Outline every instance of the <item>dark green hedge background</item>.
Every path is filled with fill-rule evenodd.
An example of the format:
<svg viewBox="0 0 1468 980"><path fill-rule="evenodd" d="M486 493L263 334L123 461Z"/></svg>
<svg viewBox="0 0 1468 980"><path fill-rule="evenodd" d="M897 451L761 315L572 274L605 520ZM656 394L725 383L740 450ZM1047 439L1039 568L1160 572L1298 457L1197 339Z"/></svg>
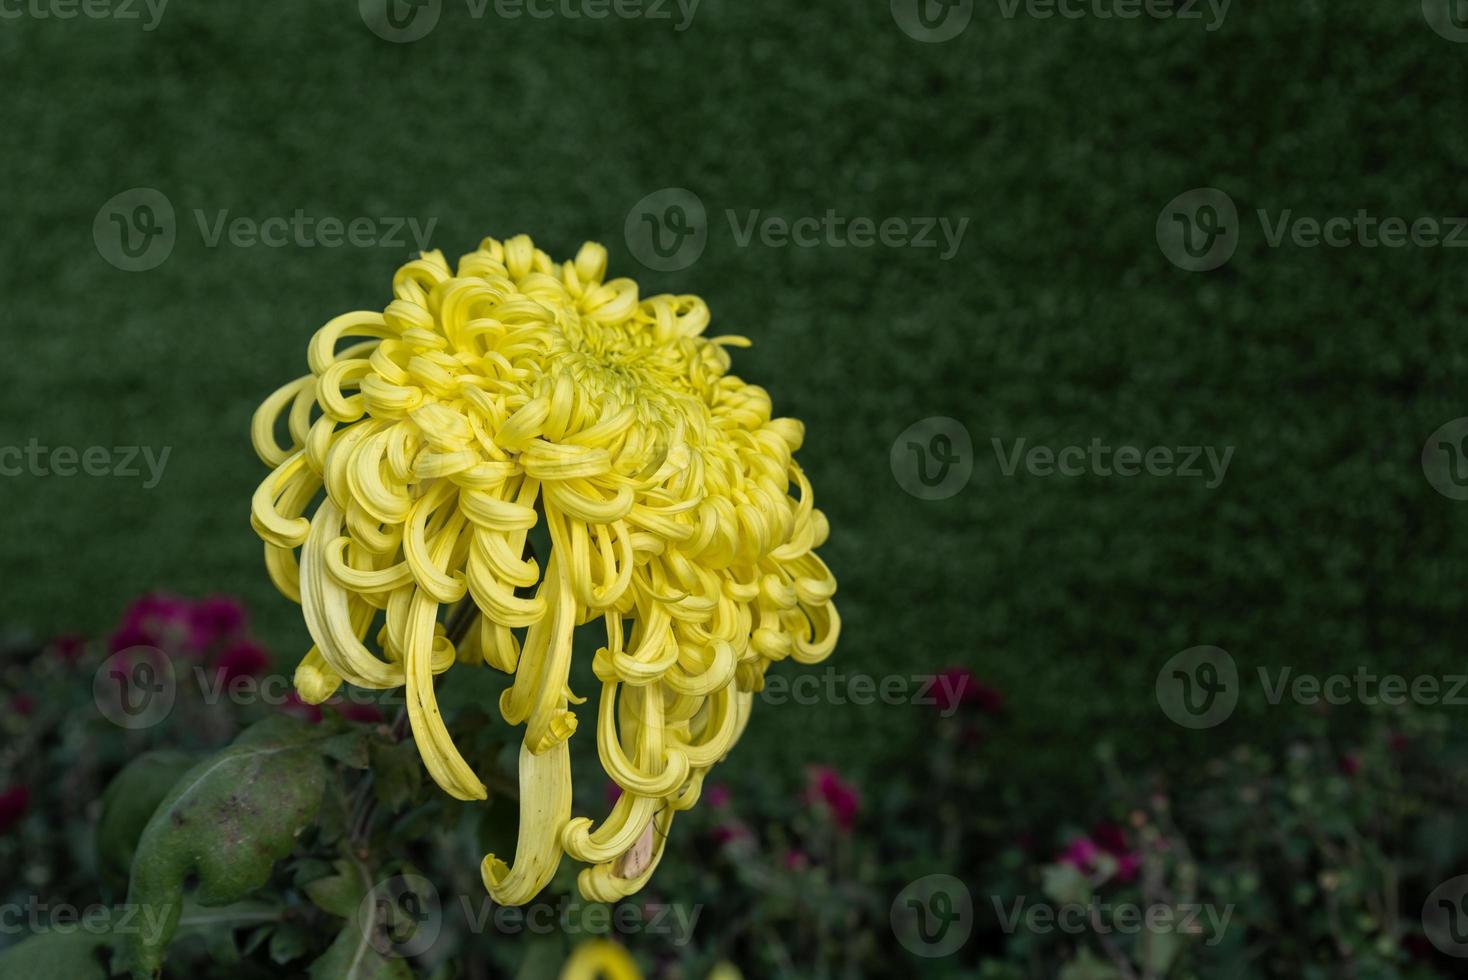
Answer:
<svg viewBox="0 0 1468 980"><path fill-rule="evenodd" d="M969 30L946 44L919 44L899 30L885 0L704 0L686 32L666 21L470 18L462 0L448 0L438 30L416 44L388 44L366 29L353 0L245 5L173 0L151 33L134 20L1 19L4 385L0 385L1 444L172 446L162 484L146 491L138 478L0 478L4 565L0 623L38 632L106 629L129 598L150 588L243 594L283 662L308 645L296 608L272 593L248 519L248 498L264 472L247 444L250 412L278 384L302 372L308 336L335 313L382 305L406 249L205 247L192 214L436 218L433 244L456 258L484 236L526 232L559 257L590 237L610 246L613 272L708 299L718 332L754 338L735 366L809 427L802 459L834 530L825 554L840 579L845 635L832 667L879 676L967 664L1006 693L1016 786L1083 780L1091 744L1111 737L1134 755L1182 760L1279 729L1298 708L1268 708L1256 685L1228 725L1196 735L1164 721L1152 685L1165 659L1197 643L1226 647L1243 669L1450 671L1462 669L1468 507L1432 490L1418 460L1428 433L1467 412L1468 250L1269 247L1254 212L1447 218L1468 213L1468 48L1432 31L1417 0L1235 3L1216 33L1198 21L1006 18L996 0L979 0ZM868 775L872 791L928 730L919 708L827 706L762 710L745 752L788 765L831 758ZM1220 488L1185 479L1001 476L990 439L1036 443L1237 447ZM934 250L738 247L724 211L782 216L948 217L972 222L957 258L943 263ZM713 219L706 254L686 272L650 273L628 253L623 221L641 197L669 185L695 190ZM1167 261L1153 233L1160 210L1177 195L1202 185L1225 189L1242 213L1239 252L1222 270L1192 275ZM974 437L974 478L958 496L930 503L904 493L888 468L892 441L913 422L940 414L961 419ZM179 213L177 248L159 269L127 274L101 259L92 219L112 195L139 185L161 190Z"/></svg>

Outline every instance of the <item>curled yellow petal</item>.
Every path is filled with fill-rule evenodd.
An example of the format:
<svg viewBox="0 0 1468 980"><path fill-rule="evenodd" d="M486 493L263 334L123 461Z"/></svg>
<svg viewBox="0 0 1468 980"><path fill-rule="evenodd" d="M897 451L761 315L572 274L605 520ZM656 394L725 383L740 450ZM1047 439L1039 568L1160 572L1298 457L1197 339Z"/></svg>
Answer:
<svg viewBox="0 0 1468 980"><path fill-rule="evenodd" d="M497 707L507 725L523 726L519 766L523 810L515 863L485 858L484 882L498 902L527 902L551 877L564 851L590 866L577 878L585 897L612 902L640 888L660 859L674 813L697 804L705 776L737 743L772 664L812 664L831 654L840 634L835 578L816 553L831 531L796 455L808 435L799 420L774 416L771 393L732 374L732 352L749 344L738 334L705 335L713 317L703 300L689 295L644 296L631 278L608 278L606 249L588 242L572 260L556 262L524 235L504 241L488 238L454 265L433 249L397 269L385 309L347 313L323 325L305 345L309 372L267 395L250 422L250 441L270 471L252 496L250 522L263 541L267 573L283 595L299 603L312 645L295 673L302 698L319 704L345 683L371 689L403 688L415 743L432 778L446 793L470 801L486 795L439 709L437 688L486 665L513 676ZM624 793L603 822L572 818L568 742L578 734L578 696L569 688L578 626L606 631L589 664L601 687L594 728L600 766Z"/></svg>

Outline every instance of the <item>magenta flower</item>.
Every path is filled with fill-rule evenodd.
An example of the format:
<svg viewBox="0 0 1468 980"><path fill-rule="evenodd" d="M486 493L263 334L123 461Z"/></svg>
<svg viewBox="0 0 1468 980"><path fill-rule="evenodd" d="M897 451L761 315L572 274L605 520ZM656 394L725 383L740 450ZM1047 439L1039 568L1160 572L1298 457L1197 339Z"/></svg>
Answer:
<svg viewBox="0 0 1468 980"><path fill-rule="evenodd" d="M1060 855L1057 859L1058 863L1069 864L1087 874L1093 873L1095 866L1095 862L1102 852L1100 848L1088 837L1081 837L1072 841Z"/></svg>
<svg viewBox="0 0 1468 980"><path fill-rule="evenodd" d="M1355 753L1349 753L1340 758L1338 764L1338 768L1341 773L1349 777L1353 777L1359 774L1362 766L1362 761L1359 755Z"/></svg>
<svg viewBox="0 0 1468 980"><path fill-rule="evenodd" d="M24 786L14 786L0 793L0 833L8 831L19 821L28 808L30 799L29 790Z"/></svg>
<svg viewBox="0 0 1468 980"><path fill-rule="evenodd" d="M1070 864L1087 875L1093 874L1097 871L1099 859L1104 855L1112 858L1116 865L1115 878L1124 883L1134 880L1141 868L1141 857L1128 845L1123 828L1113 823L1101 823L1094 827L1090 835L1074 839L1057 858L1058 863Z"/></svg>
<svg viewBox="0 0 1468 980"><path fill-rule="evenodd" d="M1119 855L1128 851L1128 846L1123 829L1115 823L1104 822L1094 826L1089 837L1100 849L1114 855Z"/></svg>
<svg viewBox="0 0 1468 980"><path fill-rule="evenodd" d="M714 826L712 833L715 842L721 845L752 839L752 834L745 825L737 821L732 821Z"/></svg>
<svg viewBox="0 0 1468 980"><path fill-rule="evenodd" d="M1123 883L1129 883L1135 880L1141 868L1141 856L1133 852L1129 852L1118 857L1117 879Z"/></svg>
<svg viewBox="0 0 1468 980"><path fill-rule="evenodd" d="M861 803L860 794L856 788L842 779L834 768L827 766L814 766L808 770L807 799L810 803L823 806L830 814L837 827L845 832L852 829Z"/></svg>
<svg viewBox="0 0 1468 980"><path fill-rule="evenodd" d="M338 713L346 720L359 723L370 724L382 724L386 719L377 705L368 703L357 703L348 701L337 705Z"/></svg>
<svg viewBox="0 0 1468 980"><path fill-rule="evenodd" d="M56 637L52 642L51 649L57 657L68 664L74 664L82 655L85 651L85 638L76 633L67 633Z"/></svg>
<svg viewBox="0 0 1468 980"><path fill-rule="evenodd" d="M961 666L951 666L939 672L933 690L937 710L946 716L961 708L973 708L985 714L997 715L1003 712L1004 699L998 690L978 680L969 668Z"/></svg>
<svg viewBox="0 0 1468 980"><path fill-rule="evenodd" d="M231 645L216 659L215 668L223 677L226 683L234 681L238 678L259 676L269 667L270 659L266 651L251 640L242 640Z"/></svg>
<svg viewBox="0 0 1468 980"><path fill-rule="evenodd" d="M281 710L286 713L303 719L312 725L320 723L323 717L322 709L317 705L309 704L301 700L298 693L292 689L286 697L281 706Z"/></svg>
<svg viewBox="0 0 1468 980"><path fill-rule="evenodd" d="M136 647L154 645L155 639L153 634L139 625L131 624L123 624L109 638L109 652L116 653Z"/></svg>
<svg viewBox="0 0 1468 980"><path fill-rule="evenodd" d="M134 601L125 612L118 628L112 635L110 646L113 653L136 646L153 646L171 649L189 646L192 640L191 609L188 601L178 597L160 593L146 595Z"/></svg>
<svg viewBox="0 0 1468 980"><path fill-rule="evenodd" d="M714 809L724 809L731 801L731 792L725 784L714 784L705 789L703 796L708 806Z"/></svg>
<svg viewBox="0 0 1468 980"><path fill-rule="evenodd" d="M35 710L35 701L28 695L23 693L19 693L12 696L10 703L11 710L16 714L25 717L29 717L33 715Z"/></svg>
<svg viewBox="0 0 1468 980"><path fill-rule="evenodd" d="M1135 879L1141 867L1141 856L1131 848L1122 827L1114 823L1105 822L1092 827L1091 838L1102 851L1114 858L1117 864L1116 876L1119 881L1129 883Z"/></svg>
<svg viewBox="0 0 1468 980"><path fill-rule="evenodd" d="M199 600L188 611L191 645L196 649L206 649L217 642L233 637L244 628L246 621L246 612L241 602L232 596L216 595Z"/></svg>
<svg viewBox="0 0 1468 980"><path fill-rule="evenodd" d="M786 870L795 871L802 871L807 869L810 864L808 856L803 852L798 849L791 849L786 851L783 857L783 864Z"/></svg>

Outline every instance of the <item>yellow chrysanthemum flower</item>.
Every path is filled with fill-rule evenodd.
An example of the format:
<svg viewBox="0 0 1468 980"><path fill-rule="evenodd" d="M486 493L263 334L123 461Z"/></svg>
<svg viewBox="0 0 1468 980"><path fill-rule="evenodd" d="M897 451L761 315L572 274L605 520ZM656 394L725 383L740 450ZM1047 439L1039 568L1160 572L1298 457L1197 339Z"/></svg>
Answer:
<svg viewBox="0 0 1468 980"><path fill-rule="evenodd" d="M559 980L644 980L633 958L624 947L605 939L586 940L575 948L563 967ZM708 980L742 980L742 974L729 963L720 963L708 974Z"/></svg>
<svg viewBox="0 0 1468 980"><path fill-rule="evenodd" d="M488 238L452 270L437 250L399 268L385 311L345 313L319 330L308 346L309 373L270 395L254 416L255 451L273 470L254 494L251 522L265 542L265 563L279 590L300 604L314 645L295 673L301 698L320 704L344 681L368 689L406 688L409 720L426 767L443 790L463 800L485 799L485 787L456 749L436 706L434 679L456 663L485 664L515 675L498 706L507 723L525 726L520 758L521 817L514 866L489 854L481 871L490 894L501 904L524 904L546 885L564 853L590 865L578 879L587 900L614 901L639 889L659 862L673 814L696 803L705 774L738 740L769 664L787 657L810 664L830 654L839 633L833 576L815 553L829 528L793 455L804 438L800 421L772 416L769 394L731 374L728 347L748 345L744 337L702 337L710 312L696 296L641 297L631 279L605 281L606 249L589 242L570 263L557 264L523 235L504 243ZM597 724L600 761L624 792L603 824L572 816L568 739L578 726L568 679L574 628L600 618L608 638L592 663L602 687ZM465 603L478 612L477 628L456 649L439 618L440 608ZM528 532L543 519L552 544L543 566L528 546ZM292 445L276 441L281 415Z"/></svg>

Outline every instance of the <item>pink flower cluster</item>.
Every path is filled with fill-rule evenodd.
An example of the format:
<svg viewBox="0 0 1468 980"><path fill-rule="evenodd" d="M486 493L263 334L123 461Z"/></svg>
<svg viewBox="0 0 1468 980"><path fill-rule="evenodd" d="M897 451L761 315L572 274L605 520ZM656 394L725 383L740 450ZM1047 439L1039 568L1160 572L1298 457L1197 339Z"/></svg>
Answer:
<svg viewBox="0 0 1468 980"><path fill-rule="evenodd" d="M193 600L164 593L152 593L135 600L128 608L109 642L109 649L115 653L138 647L152 647L170 654L206 660L229 682L238 678L259 676L270 666L270 659L266 651L248 635L246 611L242 603L234 597L220 595Z"/></svg>
<svg viewBox="0 0 1468 980"><path fill-rule="evenodd" d="M833 825L842 833L852 832L861 807L861 795L854 785L844 779L837 770L829 766L811 766L807 771L807 780L802 799L807 806L830 819ZM703 798L709 809L719 814L720 822L712 829L712 837L720 846L755 841L755 835L749 826L734 813L732 792L726 784L714 783L704 787ZM790 848L781 856L781 864L788 871L803 871L811 866L811 858L800 848ZM615 801L615 795L609 792L609 802Z"/></svg>
<svg viewBox="0 0 1468 980"><path fill-rule="evenodd" d="M369 724L381 724L387 722L384 714L375 704L351 701L335 696L324 704L335 708L338 714L347 721ZM293 689L287 694L285 702L281 707L281 711L302 719L313 725L322 722L324 715L322 706L310 704L302 700Z"/></svg>
<svg viewBox="0 0 1468 980"><path fill-rule="evenodd" d="M848 833L853 827L862 802L859 792L851 783L844 780L836 770L829 766L812 766L808 771L806 801L826 811L838 829Z"/></svg>
<svg viewBox="0 0 1468 980"><path fill-rule="evenodd" d="M0 833L6 832L17 823L24 815L29 805L30 796L29 791L25 786L13 786L0 793Z"/></svg>
<svg viewBox="0 0 1468 980"><path fill-rule="evenodd" d="M1114 877L1120 882L1127 883L1135 880L1141 865L1141 856L1129 847L1122 827L1111 823L1102 823L1093 828L1090 835L1074 839L1057 858L1057 862L1071 865L1088 876L1096 874L1103 864L1115 863ZM1102 861L1105 856L1111 861Z"/></svg>

